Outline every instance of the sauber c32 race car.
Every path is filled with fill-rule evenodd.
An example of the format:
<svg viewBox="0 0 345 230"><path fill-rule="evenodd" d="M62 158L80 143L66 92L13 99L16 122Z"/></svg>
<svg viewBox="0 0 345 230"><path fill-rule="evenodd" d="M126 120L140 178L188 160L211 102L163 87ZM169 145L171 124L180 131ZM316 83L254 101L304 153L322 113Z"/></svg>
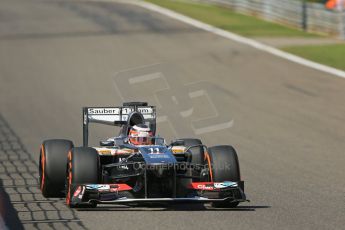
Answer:
<svg viewBox="0 0 345 230"><path fill-rule="evenodd" d="M215 207L235 207L241 202L247 201L244 191L244 183L241 179L238 158L235 150L232 146L226 145L207 147L198 139L187 138L174 140L168 146L163 138L155 135L156 129L156 114L154 106L150 106L145 102L129 102L117 107L83 107L83 147L74 147L73 141L62 139L45 140L41 146L39 164L40 188L44 197L49 198L65 197L67 205L72 208L95 207L99 204L121 204L132 205L144 203L181 203L194 202L205 203L210 202ZM120 127L120 135L100 142L100 147L88 147L89 123L97 123L111 125ZM145 145L135 145L127 140L131 127L144 123L152 132L150 143Z"/></svg>

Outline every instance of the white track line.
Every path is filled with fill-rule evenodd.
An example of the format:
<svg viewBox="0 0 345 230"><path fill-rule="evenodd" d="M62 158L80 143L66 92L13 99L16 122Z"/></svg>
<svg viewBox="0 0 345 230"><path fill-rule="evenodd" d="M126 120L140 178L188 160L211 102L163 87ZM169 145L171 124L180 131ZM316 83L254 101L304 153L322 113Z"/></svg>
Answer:
<svg viewBox="0 0 345 230"><path fill-rule="evenodd" d="M147 2L139 1L125 1L127 2L155 12L156 12L183 22L204 30L218 35L231 40L244 44L248 45L255 48L269 53L274 55L288 60L311 68L331 74L338 77L345 78L345 71L344 71L311 61L289 53L280 50L251 39L217 28L208 24L199 21L183 15L162 7Z"/></svg>

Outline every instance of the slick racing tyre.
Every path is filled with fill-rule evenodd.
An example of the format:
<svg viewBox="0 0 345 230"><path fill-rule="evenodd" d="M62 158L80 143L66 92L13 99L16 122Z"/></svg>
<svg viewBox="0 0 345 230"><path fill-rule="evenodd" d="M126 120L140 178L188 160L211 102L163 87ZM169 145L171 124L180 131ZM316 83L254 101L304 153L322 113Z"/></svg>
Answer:
<svg viewBox="0 0 345 230"><path fill-rule="evenodd" d="M191 147L188 151L189 151L191 155L189 159L188 160L189 163L199 164L202 165L205 163L204 160L204 151L202 146L198 147L192 147L193 146L202 145L202 143L200 139L185 138L183 139L178 139L184 141L184 146L187 148Z"/></svg>
<svg viewBox="0 0 345 230"><path fill-rule="evenodd" d="M208 148L208 153L210 160L212 177L214 182L220 182L227 181L240 182L240 171L238 158L237 154L235 150L232 146L224 145L216 146ZM212 207L225 207L232 208L237 206L240 202L214 202Z"/></svg>
<svg viewBox="0 0 345 230"><path fill-rule="evenodd" d="M39 170L39 178L40 188L42 193L44 197L49 198L55 198L64 197L65 185L65 177L67 161L68 152L73 148L73 144L70 140L56 139L54 140L47 140L43 142L40 149Z"/></svg>
<svg viewBox="0 0 345 230"><path fill-rule="evenodd" d="M204 151L202 146L198 147L193 147L192 146L202 145L201 139L183 138L181 139L176 140L178 141L182 141L184 142L184 146L187 148L191 147L188 151L189 155L186 160L186 161L192 165L194 164L203 165L205 164L204 157ZM186 196L188 192L188 186L194 181L199 181L199 179L182 178L178 178L177 183L177 194L182 197ZM200 174L193 170L193 166L191 168L187 174L187 175L192 176L200 176Z"/></svg>
<svg viewBox="0 0 345 230"><path fill-rule="evenodd" d="M71 150L68 155L68 161L66 177L66 203L71 209L78 206L72 202L72 197L77 185L82 184L101 184L100 178L101 178L100 166L100 162L98 153L95 149L88 147L76 147ZM96 204L92 204L90 206L84 205L81 207L96 207Z"/></svg>

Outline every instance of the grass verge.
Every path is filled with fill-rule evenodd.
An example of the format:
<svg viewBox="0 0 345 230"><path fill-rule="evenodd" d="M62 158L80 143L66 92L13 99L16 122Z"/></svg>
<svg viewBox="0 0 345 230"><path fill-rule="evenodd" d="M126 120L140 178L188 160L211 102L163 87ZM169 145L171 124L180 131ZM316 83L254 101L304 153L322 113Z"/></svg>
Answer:
<svg viewBox="0 0 345 230"><path fill-rule="evenodd" d="M145 0L147 1L172 10L225 30L233 32L244 36L251 37L307 37L305 38L319 37L318 35L301 31L270 22L264 21L254 17L244 15L234 12L230 9L222 7L194 2L179 0ZM340 69L345 70L345 43L343 44L322 45L304 46L297 46L281 48L283 50L310 60L330 66Z"/></svg>
<svg viewBox="0 0 345 230"><path fill-rule="evenodd" d="M233 32L244 36L251 37L318 37L318 35L304 32L300 30L291 28L274 23L258 19L258 18L237 13L228 8L212 5L194 2L170 0L146 0L146 1L175 11L225 30Z"/></svg>
<svg viewBox="0 0 345 230"><path fill-rule="evenodd" d="M334 44L330 45L325 45L305 46L301 46L289 47L283 48L283 50L310 60L324 64L340 69L345 70L345 44Z"/></svg>

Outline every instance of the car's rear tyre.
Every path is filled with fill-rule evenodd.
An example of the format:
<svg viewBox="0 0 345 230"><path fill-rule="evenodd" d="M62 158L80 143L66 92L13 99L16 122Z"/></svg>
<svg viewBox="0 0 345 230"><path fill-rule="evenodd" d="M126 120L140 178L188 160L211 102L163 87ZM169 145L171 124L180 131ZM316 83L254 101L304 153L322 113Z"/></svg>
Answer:
<svg viewBox="0 0 345 230"><path fill-rule="evenodd" d="M201 140L200 139L184 138L182 139L177 139L184 141L184 146L187 148L189 148L188 152L190 153L190 156L188 160L189 163L198 164L202 165L205 163L204 158L204 151ZM193 147L194 146L196 147Z"/></svg>
<svg viewBox="0 0 345 230"><path fill-rule="evenodd" d="M68 162L66 180L66 203L71 209L78 206L72 202L72 198L73 194L72 193L75 187L80 184L101 184L101 177L100 162L98 152L94 149L90 147L76 147L71 150L68 155ZM96 207L96 204L92 204L90 205L84 205L81 207Z"/></svg>
<svg viewBox="0 0 345 230"><path fill-rule="evenodd" d="M203 165L205 164L204 157L204 150L202 146L201 147L202 143L200 139L186 138L182 138L177 140L178 141L182 141L184 142L184 146L188 149L189 156L187 157L186 162L191 164L191 166L188 170L187 174L185 175L192 176L196 176L197 178L201 174L194 170L193 169L194 164ZM188 194L189 190L188 189L190 184L194 181L199 181L199 179L183 178L178 178L177 181L177 195L180 197L184 197ZM193 146L197 146L198 147L193 147Z"/></svg>
<svg viewBox="0 0 345 230"><path fill-rule="evenodd" d="M232 146L224 145L216 146L208 148L208 154L211 165L211 172L212 178L214 182L220 182L227 181L240 182L240 170L238 158L237 154L235 150ZM212 203L212 207L222 207L233 208L237 206L240 202L216 202Z"/></svg>
<svg viewBox="0 0 345 230"><path fill-rule="evenodd" d="M68 153L73 147L72 141L61 139L54 139L52 140L47 140L43 142L40 149L39 170L39 178L40 188L42 193L44 197L49 198L57 198L65 196L65 176L67 161L67 157Z"/></svg>

